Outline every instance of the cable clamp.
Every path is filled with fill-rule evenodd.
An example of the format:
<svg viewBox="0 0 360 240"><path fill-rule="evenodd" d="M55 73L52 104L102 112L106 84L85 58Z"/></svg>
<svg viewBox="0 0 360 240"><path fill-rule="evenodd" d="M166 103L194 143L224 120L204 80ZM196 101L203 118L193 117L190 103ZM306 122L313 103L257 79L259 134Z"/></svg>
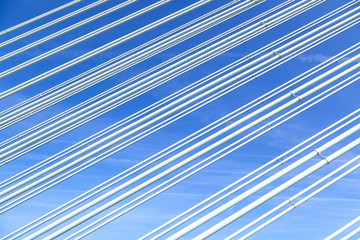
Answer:
<svg viewBox="0 0 360 240"><path fill-rule="evenodd" d="M284 162L278 157L274 158L280 162L280 164L284 164Z"/></svg>
<svg viewBox="0 0 360 240"><path fill-rule="evenodd" d="M297 206L289 197L288 201L296 208Z"/></svg>
<svg viewBox="0 0 360 240"><path fill-rule="evenodd" d="M267 124L265 125L271 129L269 130L271 130L275 129L269 124Z"/></svg>
<svg viewBox="0 0 360 240"><path fill-rule="evenodd" d="M265 27L269 27L268 26L267 22L263 21L260 21L261 25L264 25Z"/></svg>
<svg viewBox="0 0 360 240"><path fill-rule="evenodd" d="M257 100L261 103L263 103L265 101L259 97Z"/></svg>
<svg viewBox="0 0 360 240"><path fill-rule="evenodd" d="M328 165L330 162L327 158L327 157L324 156L320 153L322 152L319 152L316 148L315 151L320 158L321 156L321 159L326 161Z"/></svg>
<svg viewBox="0 0 360 240"><path fill-rule="evenodd" d="M301 100L302 99L291 91L290 92L291 96L298 99L299 103Z"/></svg>
<svg viewBox="0 0 360 240"><path fill-rule="evenodd" d="M252 78L255 79L257 78L257 75L253 74L251 74Z"/></svg>
<svg viewBox="0 0 360 240"><path fill-rule="evenodd" d="M274 55L279 56L281 59L282 55L275 50L272 51Z"/></svg>

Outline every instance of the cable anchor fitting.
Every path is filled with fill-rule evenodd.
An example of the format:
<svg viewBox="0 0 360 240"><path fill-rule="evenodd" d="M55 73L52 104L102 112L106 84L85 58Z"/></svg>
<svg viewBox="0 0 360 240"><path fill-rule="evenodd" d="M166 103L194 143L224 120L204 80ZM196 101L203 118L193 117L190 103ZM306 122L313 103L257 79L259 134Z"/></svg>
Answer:
<svg viewBox="0 0 360 240"><path fill-rule="evenodd" d="M282 58L282 55L275 50L273 50L272 53L277 56L279 56L279 58Z"/></svg>
<svg viewBox="0 0 360 240"><path fill-rule="evenodd" d="M275 129L269 124L267 124L265 125L271 129L269 130L271 130Z"/></svg>
<svg viewBox="0 0 360 240"><path fill-rule="evenodd" d="M328 157L323 156L321 153L322 152L319 152L316 148L315 151L317 154L321 159L326 161L328 165L330 162L327 158Z"/></svg>
<svg viewBox="0 0 360 240"><path fill-rule="evenodd" d="M263 99L259 97L259 98L256 99L261 103L265 102L264 101Z"/></svg>
<svg viewBox="0 0 360 240"><path fill-rule="evenodd" d="M295 207L293 208L297 208L297 205L289 198L288 201Z"/></svg>
<svg viewBox="0 0 360 240"><path fill-rule="evenodd" d="M291 90L290 92L291 96L298 99L298 102L301 102L301 99L298 95L294 94Z"/></svg>
<svg viewBox="0 0 360 240"><path fill-rule="evenodd" d="M285 163L278 157L274 158L279 161L281 165Z"/></svg>

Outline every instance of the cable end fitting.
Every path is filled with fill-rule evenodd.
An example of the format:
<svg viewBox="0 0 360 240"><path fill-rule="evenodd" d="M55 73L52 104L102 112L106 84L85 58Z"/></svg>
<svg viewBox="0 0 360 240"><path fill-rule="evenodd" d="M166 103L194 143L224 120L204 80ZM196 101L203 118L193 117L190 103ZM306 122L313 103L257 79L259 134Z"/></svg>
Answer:
<svg viewBox="0 0 360 240"><path fill-rule="evenodd" d="M288 199L288 201L295 207L293 208L297 208L297 205L293 202L291 198Z"/></svg>
<svg viewBox="0 0 360 240"><path fill-rule="evenodd" d="M279 157L274 158L279 161L282 166L284 163Z"/></svg>
<svg viewBox="0 0 360 240"><path fill-rule="evenodd" d="M323 156L321 152L316 149L314 151L316 152L319 157L321 157L321 159L326 161L328 165L330 162L327 158L328 157Z"/></svg>
<svg viewBox="0 0 360 240"><path fill-rule="evenodd" d="M264 27L268 27L268 26L267 22L263 21L260 21L260 24L266 26Z"/></svg>
<svg viewBox="0 0 360 240"><path fill-rule="evenodd" d="M269 124L267 124L265 125L271 129L269 130L271 130L275 129Z"/></svg>
<svg viewBox="0 0 360 240"><path fill-rule="evenodd" d="M291 91L290 92L291 96L299 100L297 101L300 102L301 102L301 98L295 94Z"/></svg>
<svg viewBox="0 0 360 240"><path fill-rule="evenodd" d="M272 51L274 55L279 56L277 57L282 58L282 55L275 50Z"/></svg>

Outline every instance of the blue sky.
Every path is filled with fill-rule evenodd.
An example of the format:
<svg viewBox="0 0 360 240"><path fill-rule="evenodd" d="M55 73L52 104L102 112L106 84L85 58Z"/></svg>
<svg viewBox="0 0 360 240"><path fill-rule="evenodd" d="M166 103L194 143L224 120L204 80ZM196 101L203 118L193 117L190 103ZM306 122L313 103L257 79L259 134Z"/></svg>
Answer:
<svg viewBox="0 0 360 240"><path fill-rule="evenodd" d="M234 181L358 108L360 85L356 83L258 139L115 221L93 234L87 239L136 239ZM219 99L96 165L0 216L0 235L3 236L71 199L133 165L170 145L305 71L358 42L359 25L345 32ZM165 84L69 133L64 135L0 168L0 182L5 179L93 134L131 114L246 55L349 1L330 0L293 19ZM359 174L356 172L257 234L252 239L320 239L328 235L360 214L359 201ZM263 3L205 32L76 95L2 131L0 142L77 104L186 50L285 1L275 0ZM1 80L0 87L3 91L96 48L188 5L196 1L174 0L159 8L9 76ZM230 1L217 0L144 34L1 101L0 109L3 110L97 65ZM155 2L155 0L139 0L139 1L109 15L1 63L0 68L1 72L62 44ZM0 5L0 30L5 29L67 2L67 1L1 0ZM234 223L215 235L212 239L222 239L250 221L263 212L281 202L359 153L359 148L351 152ZM121 2L112 0L70 19L1 49L0 56L5 54ZM199 233L247 204L320 159L314 159L310 163L255 195L197 230L194 234ZM1 42L46 22L94 1L86 0L40 21L0 37ZM332 152L351 140L349 139L328 151ZM191 239L192 234L183 239Z"/></svg>

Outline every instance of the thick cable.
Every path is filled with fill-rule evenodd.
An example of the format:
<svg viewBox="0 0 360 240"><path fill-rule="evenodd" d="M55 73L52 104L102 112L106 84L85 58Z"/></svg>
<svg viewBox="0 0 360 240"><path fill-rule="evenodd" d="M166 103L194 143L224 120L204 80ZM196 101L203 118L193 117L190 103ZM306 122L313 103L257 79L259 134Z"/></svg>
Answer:
<svg viewBox="0 0 360 240"><path fill-rule="evenodd" d="M144 33L151 30L185 13L203 5L213 0L201 0L181 10L171 14L134 31L126 35L114 40L80 56L72 60L50 70L38 76L24 82L14 87L7 90L0 94L0 100L32 85L58 73L66 69L84 61L103 52ZM172 0L160 0L160 1L143 9L136 12L116 21L119 25L120 24L138 16L146 12L161 6ZM62 49L62 46L66 46L65 47L77 42L77 39L58 47L50 51L28 61L22 64L18 65L24 68L26 65L31 64L33 59L39 59L47 57L48 54L54 54ZM0 78L10 74L14 71L21 70L16 67L14 67L0 74ZM78 38L80 40L87 36L91 36L92 31L82 37ZM106 29L106 26L99 29Z"/></svg>
<svg viewBox="0 0 360 240"><path fill-rule="evenodd" d="M144 128L144 126L141 126L123 135L120 139L125 139L125 137L129 136L133 133L134 133L140 130L136 130L139 129ZM345 65L357 60L358 55L357 57L352 58L335 68L333 69L338 69ZM190 102L194 102L202 97L208 95L208 94L209 93L205 92L196 97L191 99ZM188 105L189 101L184 103L172 110L166 113L169 115L171 111L172 112L176 111L176 109L181 109L183 105L184 106ZM120 132L124 132L124 129L121 129L107 137L105 138L110 139L115 135L119 135ZM162 120L163 116L159 116L144 125L150 126L154 121L154 124L157 120L161 118ZM148 116L146 117L150 117L150 115L156 115L156 112L161 112L165 109L169 109L169 106L165 106L167 107L161 109L154 112ZM104 146L97 150L98 151L103 148L107 145L111 146L113 141L114 142L119 141L119 139L116 139L104 145ZM189 98L189 96L187 95L173 102L172 104L175 105L179 102L184 98ZM221 89L222 85L229 85L225 82L217 86L217 89ZM237 76L227 81L234 81L240 77L242 76L240 75ZM308 86L317 81L315 80L304 85L304 86ZM79 156L84 150L81 151L75 154L75 156ZM59 163L55 163L52 167L53 168L59 165ZM270 104L261 109L265 109L272 105ZM126 128L128 128L132 125L136 124L136 122L134 123L133 123ZM207 89L207 85L201 88L203 88ZM138 120L137 122L143 122L143 120ZM215 91L213 90L215 89L208 90L212 92ZM332 71L329 72L325 74L325 75L331 73ZM214 82L210 84L212 85L216 84ZM288 96L286 95L283 97L287 98ZM276 105L276 100L275 103L271 103ZM257 69L260 67L254 67ZM320 76L324 77L324 74ZM194 92L199 92L199 90L198 90ZM6 192L9 190L5 191Z"/></svg>
<svg viewBox="0 0 360 240"><path fill-rule="evenodd" d="M32 18L28 20L18 24L12 27L6 29L0 32L0 36L15 30L27 25L50 15L54 13L64 9L82 1L84 0L74 0L70 2L56 8L44 13Z"/></svg>
<svg viewBox="0 0 360 240"><path fill-rule="evenodd" d="M342 238L340 239L343 240L347 240L351 239L360 233L360 227L358 227L351 232Z"/></svg>
<svg viewBox="0 0 360 240"><path fill-rule="evenodd" d="M146 186L158 180L197 158L218 146L226 142L250 128L265 120L267 118L273 114L280 111L280 109L284 109L288 106L299 102L295 99L267 114L244 127L210 145L192 156L180 162L166 170L134 188L96 209L70 224L60 230L60 232L66 231L97 214L140 190ZM177 158L194 149L195 149L204 144L214 137L218 136L236 126L245 119L243 118L226 127L222 130L193 145L186 150L179 153L154 167L135 177L98 198L83 206L76 210L35 233L31 236L37 236L42 234L57 225L73 217L80 212L84 211L96 203L101 201L130 185L168 164ZM353 68L352 68L332 78L325 83L321 84L323 86L330 81L335 79L352 70ZM303 98L320 88L319 86L301 95Z"/></svg>
<svg viewBox="0 0 360 240"><path fill-rule="evenodd" d="M347 61L341 65L338 66L341 66L345 65L352 61L354 61L358 58L355 57ZM22 184L24 183L18 183L18 184L10 188L5 191L3 191L3 193L7 192L11 189L13 189ZM271 106L271 104L266 106L263 108L259 110L261 111L255 111L258 112L258 113L262 111L270 106ZM54 164L51 168L48 169L52 169L60 164L61 163L56 163L58 164ZM39 175L41 173L38 173L31 177L30 178L30 179L35 177ZM111 142L106 144L105 146L108 145L112 145L114 141ZM75 164L81 160L81 157L80 160L73 162L73 164ZM311 83L308 83L304 85L307 86L309 86ZM160 118L158 116L158 119L162 119L161 115ZM139 131L135 129L135 131L133 130L135 132ZM129 133L128 133L124 135L129 135ZM79 155L79 153L78 153L74 155ZM117 139L116 139L115 142L119 140ZM325 75L329 73L328 71ZM278 101L275 101L275 105L276 103ZM345 71L345 73L347 72L349 71ZM47 171L49 170L45 170L45 172ZM96 150L99 151L100 149ZM324 74L322 75L323 77L324 75ZM316 78L319 79L319 78L320 77ZM338 68L333 68L336 69ZM314 81L311 82L313 83ZM297 88L300 89L302 88ZM272 104L274 104L273 102ZM102 148L104 148L103 146ZM44 172L43 170L42 172ZM331 74L331 71L330 72Z"/></svg>
<svg viewBox="0 0 360 240"><path fill-rule="evenodd" d="M225 188L214 194L198 204L167 222L141 238L144 239L168 225L181 218L207 202L221 195L219 198L198 210L167 229L156 235L153 239L157 239L177 227L191 219L228 197L242 189L278 167L283 165L288 161L313 146L320 141L343 128L359 118L358 116L327 134L316 141L308 145L285 159L282 158L299 147L309 142L312 138L305 141L279 156L253 171ZM231 144L229 147L236 146L232 151L233 151L241 147L262 135L270 131L309 108L313 106L358 80L360 78L350 81L354 76L349 79L347 79L321 94L308 101L309 106L300 111L298 109L302 108L303 104L283 115L244 137ZM269 169L261 173L240 185L240 183L264 169L275 162L280 162ZM334 88L339 88L331 93L327 93ZM238 186L225 194L226 191L236 186L237 184ZM280 120L290 114L293 114L283 120ZM257 134L259 131L266 129L266 130L258 134ZM255 137L249 138L256 133ZM245 142L246 138L250 139ZM321 96L325 94L328 95Z"/></svg>
<svg viewBox="0 0 360 240"><path fill-rule="evenodd" d="M360 222L360 216L358 217L357 217L335 232L329 236L324 239L325 240L331 240L339 235L357 223Z"/></svg>
<svg viewBox="0 0 360 240"><path fill-rule="evenodd" d="M293 34L299 34L299 32L303 31L309 28L320 21L320 22L331 16L335 14L339 11L343 10L352 5L358 1L353 1L333 11L314 21L297 30L266 46L261 49L260 49L252 54L254 56L249 55L245 57L249 59L250 59L265 51L266 49L270 48L271 45L278 44L286 40ZM29 129L29 131L26 131L9 139L1 144L1 146L5 146L3 145L6 144L11 140L18 138L23 135L28 133L30 130L37 130L37 126L35 129L33 128ZM237 61L229 66L229 68L232 67L236 66L241 63L244 62L242 57L241 61ZM109 89L112 90L117 90L117 88L112 88L114 89ZM41 125L37 125L38 127L43 126Z"/></svg>
<svg viewBox="0 0 360 240"><path fill-rule="evenodd" d="M269 63L278 59L278 57L274 57L267 61L265 61L265 63ZM255 60L247 65L246 67L250 65L250 66L258 62ZM227 74L230 75L230 76L234 74L234 72L238 72L239 70L236 71L231 72L233 73ZM41 130L43 132L46 130L44 129L49 129L49 127L46 128ZM65 121L65 119L67 120L69 117L67 118L63 119L60 121ZM260 67L255 67L251 69L257 69ZM31 141L27 141L27 144L30 144ZM272 56L273 55L271 52L270 54L266 54ZM23 139L20 142L25 142L23 141L27 138ZM35 141L35 138L32 138L32 141ZM13 148L12 151L15 151L16 148ZM11 145L5 148L6 149L13 145ZM72 121L75 121L76 117L75 119L70 120ZM88 111L86 112L90 114L90 111ZM84 112L85 110L86 109L81 110ZM47 134L50 134L50 132L47 132ZM70 121L66 122L69 123L70 123ZM55 129L51 130L54 131L55 131ZM245 68L241 68L239 69L243 69ZM211 84L209 85L213 85L215 84ZM17 143L18 145L19 143L19 142ZM1 150L4 151L4 150L5 149ZM267 64L262 64L265 65ZM251 70L247 71L248 72ZM106 102L109 103L111 102ZM91 110L94 111L96 110ZM39 134L38 132L37 135Z"/></svg>
<svg viewBox="0 0 360 240"><path fill-rule="evenodd" d="M145 60L156 54L169 48L176 44L186 40L191 37L204 31L215 25L227 20L231 17L233 17L247 9L248 5L243 6L241 4L240 7L236 6L232 9L226 10L229 12L220 17L216 15L199 23L191 28L198 27L189 31L180 32L156 44L137 53L133 56L121 60L121 64L117 63L107 67L99 72L90 75L85 78L71 84L51 94L24 106L1 117L0 120L1 129L14 124L20 120L24 119L57 103L100 82L105 80L131 67L136 64ZM187 55L220 38L229 33L229 30L227 32L211 39L153 68L152 71L158 70L165 65L177 60L182 57ZM117 88L123 87L145 75L141 73L141 75L119 84ZM244 26L247 24L240 24L240 26ZM238 30L235 27L232 31ZM251 7L255 6L250 4Z"/></svg>
<svg viewBox="0 0 360 240"><path fill-rule="evenodd" d="M277 211L283 207L290 204L292 205L278 214L259 226L240 238L241 240L246 239L286 214L291 211L298 207L322 191L334 184L360 167L360 164L357 164L344 172L327 183L315 190L311 194L307 195L297 202L293 201L298 198L302 195L311 190L320 184L360 159L360 156L357 156L317 181L308 187L277 206L271 210L261 216L255 220L229 236L224 240L228 240L235 237L244 231Z"/></svg>
<svg viewBox="0 0 360 240"><path fill-rule="evenodd" d="M4 47L17 41L33 34L65 20L72 17L84 12L92 8L100 5L108 1L109 0L99 0L95 2L85 6L79 9L69 13L63 16L51 21L33 29L19 35L10 39L0 43L0 48ZM5 60L8 54L7 54L0 57L0 62ZM136 1L138 0L134 0L132 2ZM130 0L129 5L131 2Z"/></svg>
<svg viewBox="0 0 360 240"><path fill-rule="evenodd" d="M163 183L137 198L130 202L133 202L142 197L150 193L167 184L173 180L180 177L182 178L173 183L169 185L164 189L141 201L140 203L136 204L136 207L145 202L149 200L162 192L196 173L218 160L224 157L239 148L237 147L223 154L215 159L215 154L189 168L185 170L181 173ZM274 122L277 121L285 116L290 114L292 112L296 112L296 110L301 108L310 102L317 98L322 97L321 99L316 101L301 111L302 112L311 107L322 101L335 93L343 89L346 85L350 85L349 83L344 86L340 86L345 83L340 83L342 84L338 84L325 92L319 95L315 98L308 101L307 103L300 106L294 111L294 110L289 113L287 113L273 121ZM73 235L78 235L79 233L84 231L89 228L89 226L93 226L107 218L113 215L131 203L128 203L106 215L93 223L77 232ZM118 215L112 217L108 220L97 227L93 230L86 233L87 235L102 226L114 220L120 215L116 214ZM183 177L180 176L192 170L205 162L210 160L213 159L205 165L199 168ZM281 121L281 124L299 114L298 112L286 118L286 120ZM226 150L238 144L238 140L236 143L232 144L229 148L227 146ZM280 124L276 124L276 127L280 125ZM135 209L134 205L131 209ZM268 127L268 123L265 127L266 128ZM220 151L221 154L224 150ZM273 123L269 125L273 126ZM343 82L350 81L347 80ZM274 128L272 127L271 130Z"/></svg>
<svg viewBox="0 0 360 240"><path fill-rule="evenodd" d="M47 217L53 213L60 209L66 210L69 208L63 209L78 199L82 197L87 195L89 193L93 192L99 188L94 188L85 193L81 195L75 199L69 202L69 204L62 205L62 206L58 208L47 214L43 217L34 221L29 224L24 226L24 228L25 228L34 223L41 220L41 219L45 218L45 220L41 221L42 224L51 218L46 218ZM214 129L214 128L219 126L219 124L216 125L215 124L221 121L222 120L227 118L227 117L232 115L233 114L228 114L228 115L220 119L213 124L211 125L215 125L213 128L209 128L208 127L209 131ZM121 175L118 175L104 183L105 184L108 182L110 182L117 178L121 176L123 174L119 174ZM173 149L177 150L179 148L175 148L176 145L173 145L164 150ZM339 60L334 57L339 56L342 54L339 54L328 60L338 61ZM196 133L189 136L189 137L195 135L196 135L197 131ZM349 117L356 113L356 112L352 114ZM349 50L353 49L351 48L347 49ZM322 132L319 132L319 134L322 134ZM145 162L141 162L142 165ZM135 167L137 167L138 164L134 166ZM258 102L256 99L255 102ZM219 123L221 124L225 123L223 122L224 123ZM163 151L159 152L162 153ZM164 155L160 156L163 157ZM38 226L37 224L35 227ZM19 231L22 230L21 228ZM206 129L205 127L204 131ZM206 130L205 134L207 132ZM184 139L187 140L187 138ZM102 185L99 186L102 187ZM86 197L85 201L87 199ZM324 63L325 64L327 61ZM322 65L324 64L319 64ZM181 144L180 147L182 146Z"/></svg>
<svg viewBox="0 0 360 240"><path fill-rule="evenodd" d="M245 207L228 217L212 227L195 237L194 240L205 239L237 219L269 200L283 191L287 189L308 176L327 165L344 154L356 147L360 144L360 138L357 139L348 144L335 152L329 156L315 164L289 180L274 189L268 193L249 204ZM174 239L172 236L168 239Z"/></svg>
<svg viewBox="0 0 360 240"><path fill-rule="evenodd" d="M184 29L197 22L225 9L226 8L241 0L235 0L218 8L199 17L170 31L143 44L128 51L127 52L109 60L87 71L62 83L28 99L5 110L0 112L0 116L2 116L20 107L21 107L30 102L40 98L45 95L58 89L79 79L100 69L114 62L130 55L141 49L146 47L158 41L174 34L179 31Z"/></svg>

